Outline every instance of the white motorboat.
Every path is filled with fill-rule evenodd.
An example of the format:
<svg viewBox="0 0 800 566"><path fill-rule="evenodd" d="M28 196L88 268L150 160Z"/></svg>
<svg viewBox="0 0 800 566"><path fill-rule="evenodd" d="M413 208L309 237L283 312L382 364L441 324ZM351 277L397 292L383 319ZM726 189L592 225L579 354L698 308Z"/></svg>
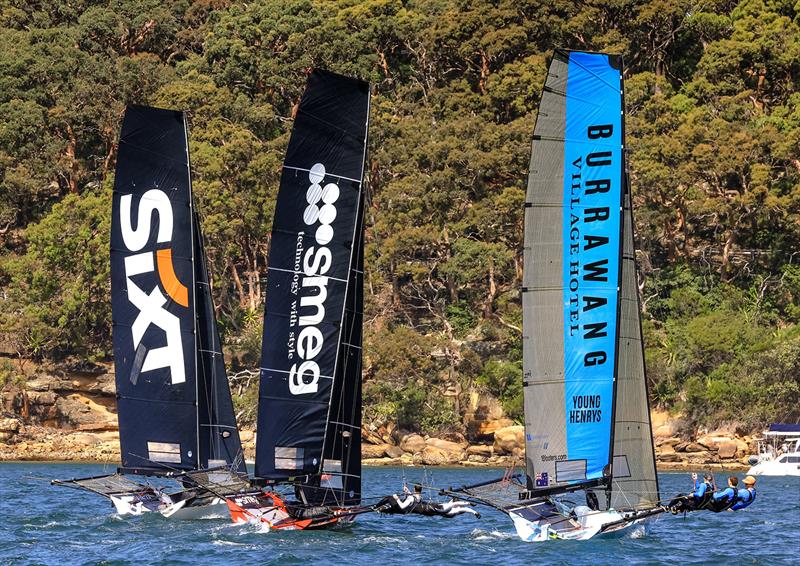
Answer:
<svg viewBox="0 0 800 566"><path fill-rule="evenodd" d="M748 471L748 475L759 476L800 476L800 424L792 424L776 423L771 425L769 430L764 432L764 437L758 440L758 454L750 457L750 462L752 466Z"/></svg>

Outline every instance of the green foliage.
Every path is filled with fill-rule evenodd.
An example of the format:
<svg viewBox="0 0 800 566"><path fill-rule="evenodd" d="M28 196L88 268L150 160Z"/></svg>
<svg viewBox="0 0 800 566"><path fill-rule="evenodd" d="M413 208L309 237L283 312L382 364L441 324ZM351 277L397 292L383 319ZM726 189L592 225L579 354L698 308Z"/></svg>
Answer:
<svg viewBox="0 0 800 566"><path fill-rule="evenodd" d="M99 190L81 195L69 195L53 207L52 211L38 223L29 226L27 230L28 246L24 254L0 257L0 269L9 280L8 299L0 303L3 329L20 352L36 357L71 354L84 355L105 354L110 350L111 312L109 299L110 275L109 247L111 195L109 190Z"/></svg>
<svg viewBox="0 0 800 566"><path fill-rule="evenodd" d="M7 388L14 388L24 383L25 379L25 375L20 370L18 366L8 359L0 358L0 391L3 391Z"/></svg>
<svg viewBox="0 0 800 566"><path fill-rule="evenodd" d="M395 417L418 429L431 430L459 420L452 391L478 386L494 392L512 416L520 413L522 225L531 134L548 60L554 46L621 52L626 60L627 129L644 312L649 384L655 402L667 408L684 407L696 425L728 417L756 424L782 417L794 392L791 374L774 369L793 356L793 330L800 321L800 272L796 254L800 246L800 13L797 3L783 0L622 0L611 2L438 0L434 2L269 0L230 2L226 0L43 2L5 0L0 7L0 333L22 352L37 356L104 356L111 352L107 252L109 192L120 120L125 104L140 103L188 110L195 196L202 218L215 302L226 341L242 350L238 363L254 367L260 351L263 282L275 196L292 117L310 69L316 66L368 79L373 85L367 191L366 412L377 419ZM783 378L763 387L753 381L766 366ZM470 350L463 341L485 343Z"/></svg>
<svg viewBox="0 0 800 566"><path fill-rule="evenodd" d="M489 392L500 400L504 410L511 419L521 420L523 415L522 361L510 362L491 359L486 363L477 379L478 383L486 388Z"/></svg>

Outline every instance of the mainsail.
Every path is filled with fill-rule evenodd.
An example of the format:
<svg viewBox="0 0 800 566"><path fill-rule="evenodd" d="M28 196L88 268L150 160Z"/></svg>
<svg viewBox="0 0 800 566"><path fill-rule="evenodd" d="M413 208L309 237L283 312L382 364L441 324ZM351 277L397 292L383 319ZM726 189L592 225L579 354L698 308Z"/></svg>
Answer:
<svg viewBox="0 0 800 566"><path fill-rule="evenodd" d="M597 485L607 483L611 465L618 322L623 181L621 58L602 54L556 51L550 67L535 128L526 205L523 289L524 397L526 421L526 464L529 488L535 491L561 485Z"/></svg>
<svg viewBox="0 0 800 566"><path fill-rule="evenodd" d="M186 120L182 112L134 106L126 110L120 139L113 198L111 246L111 260L113 333L122 470L142 474L158 474L181 470L192 470L234 463L243 471L239 438L214 315L200 233L192 198Z"/></svg>
<svg viewBox="0 0 800 566"><path fill-rule="evenodd" d="M296 478L305 503L351 505L360 503L361 333L363 294L363 202L362 185L370 95L368 83L316 69L311 75L297 111L283 169L272 231L262 349L255 476L263 481L280 482Z"/></svg>

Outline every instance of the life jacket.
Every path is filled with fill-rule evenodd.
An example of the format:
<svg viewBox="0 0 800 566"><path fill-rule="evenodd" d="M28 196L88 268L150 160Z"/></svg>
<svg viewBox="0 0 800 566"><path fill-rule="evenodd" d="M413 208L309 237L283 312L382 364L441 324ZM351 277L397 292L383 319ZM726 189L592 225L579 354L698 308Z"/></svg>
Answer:
<svg viewBox="0 0 800 566"><path fill-rule="evenodd" d="M734 487L728 486L724 490L731 489L732 493L727 499L712 499L708 507L711 511L716 512L721 512L727 510L734 505L737 501L738 489Z"/></svg>
<svg viewBox="0 0 800 566"><path fill-rule="evenodd" d="M742 490L747 492L749 496L747 499L739 498L737 490L737 495L735 503L747 503L749 507L754 502L756 497L756 492L755 488L750 489L746 488Z"/></svg>
<svg viewBox="0 0 800 566"><path fill-rule="evenodd" d="M714 490L713 485L704 481L705 486L706 484L706 489L703 495L698 498L696 497L694 501L695 506L694 509L697 510L701 510L707 508L709 504L713 499Z"/></svg>

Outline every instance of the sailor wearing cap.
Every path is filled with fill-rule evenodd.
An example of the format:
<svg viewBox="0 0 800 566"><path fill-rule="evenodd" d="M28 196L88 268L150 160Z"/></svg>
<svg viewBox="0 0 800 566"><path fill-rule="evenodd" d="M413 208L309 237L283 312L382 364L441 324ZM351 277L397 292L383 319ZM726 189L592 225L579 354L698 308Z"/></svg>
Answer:
<svg viewBox="0 0 800 566"><path fill-rule="evenodd" d="M742 509L747 507L755 501L756 495L755 485L756 479L752 476L747 476L743 481L746 489L738 489L736 497L736 502L730 509L735 511L736 510Z"/></svg>

